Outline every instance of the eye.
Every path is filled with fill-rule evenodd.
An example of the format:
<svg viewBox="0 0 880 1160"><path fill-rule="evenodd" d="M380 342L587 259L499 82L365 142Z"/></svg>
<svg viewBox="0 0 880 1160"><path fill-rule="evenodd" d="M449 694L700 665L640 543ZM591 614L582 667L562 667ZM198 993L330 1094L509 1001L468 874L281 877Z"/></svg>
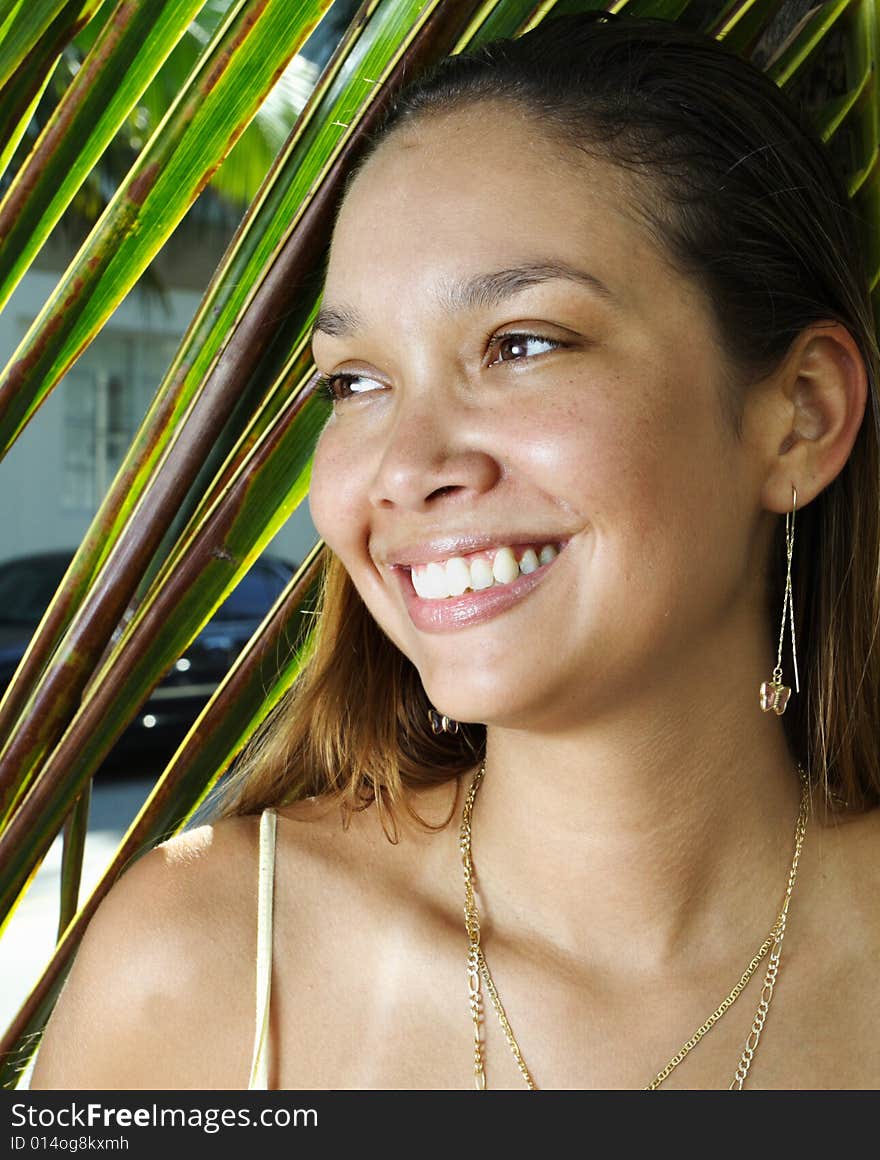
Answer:
<svg viewBox="0 0 880 1160"><path fill-rule="evenodd" d="M314 392L327 401L334 404L352 396L363 393L369 393L370 388L354 384L377 382L365 376L349 373L340 372L335 374L321 376L315 381Z"/></svg>
<svg viewBox="0 0 880 1160"><path fill-rule="evenodd" d="M531 343L538 343L547 345L552 349L562 348L565 344L559 340L528 332L511 332L494 336L493 346L506 350L514 351L518 348L525 351ZM521 357L514 356L513 358L500 358L489 365L495 365L499 362L521 361Z"/></svg>
<svg viewBox="0 0 880 1160"><path fill-rule="evenodd" d="M359 385L365 383L377 383L366 376L351 373L339 372L334 374L321 376L316 380L314 391L328 402L335 404L359 394L370 393L371 388ZM559 340L528 332L509 332L504 334L494 335L492 347L515 352L518 348L526 351L531 343L543 344L552 350L564 347L566 344ZM488 365L496 365L501 362L522 361L522 357L514 354L513 358L500 358Z"/></svg>

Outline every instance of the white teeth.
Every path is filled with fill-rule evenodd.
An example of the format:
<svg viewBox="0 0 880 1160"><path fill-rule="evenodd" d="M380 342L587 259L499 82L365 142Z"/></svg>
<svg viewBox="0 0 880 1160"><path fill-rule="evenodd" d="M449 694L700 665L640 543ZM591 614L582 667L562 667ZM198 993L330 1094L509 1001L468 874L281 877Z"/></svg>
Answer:
<svg viewBox="0 0 880 1160"><path fill-rule="evenodd" d="M533 572L540 566L537 554L534 549L528 548L519 561L519 569L523 574L527 574Z"/></svg>
<svg viewBox="0 0 880 1160"><path fill-rule="evenodd" d="M430 598L443 598L450 596L445 566L436 562L431 562L426 571L426 584Z"/></svg>
<svg viewBox="0 0 880 1160"><path fill-rule="evenodd" d="M426 581L426 572L413 568L411 571L411 580L414 588L418 596L422 599L426 599L430 598L428 588Z"/></svg>
<svg viewBox="0 0 880 1160"><path fill-rule="evenodd" d="M492 568L494 579L499 583L511 583L519 574L519 567L512 548L504 546L497 551L494 558Z"/></svg>
<svg viewBox="0 0 880 1160"><path fill-rule="evenodd" d="M550 562L559 554L554 544L547 544L538 552L533 548L526 549L518 562L513 549L508 546L499 547L491 560L482 555L471 558L454 557L444 562L433 561L425 565L413 565L410 571L413 587L421 599L439 599L462 595L468 590L479 591L489 588L496 584L508 584Z"/></svg>
<svg viewBox="0 0 880 1160"><path fill-rule="evenodd" d="M492 566L491 562L484 558L480 557L473 560L470 566L471 577L474 590L477 591L485 589L492 586L495 582Z"/></svg>
<svg viewBox="0 0 880 1160"><path fill-rule="evenodd" d="M466 561L462 558L456 557L447 561L445 566L449 595L462 595L471 585L471 571Z"/></svg>

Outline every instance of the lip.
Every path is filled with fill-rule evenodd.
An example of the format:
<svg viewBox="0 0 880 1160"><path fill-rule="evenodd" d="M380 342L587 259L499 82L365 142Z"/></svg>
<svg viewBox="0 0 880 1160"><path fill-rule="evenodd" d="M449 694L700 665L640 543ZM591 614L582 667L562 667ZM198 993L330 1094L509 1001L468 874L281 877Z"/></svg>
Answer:
<svg viewBox="0 0 880 1160"><path fill-rule="evenodd" d="M495 586L476 592L468 592L456 597L423 600L414 590L409 569L399 566L392 568L401 587L408 613L415 626L423 632L442 633L482 623L499 615L518 603L539 586L563 554L568 542L566 539L553 560L508 584Z"/></svg>

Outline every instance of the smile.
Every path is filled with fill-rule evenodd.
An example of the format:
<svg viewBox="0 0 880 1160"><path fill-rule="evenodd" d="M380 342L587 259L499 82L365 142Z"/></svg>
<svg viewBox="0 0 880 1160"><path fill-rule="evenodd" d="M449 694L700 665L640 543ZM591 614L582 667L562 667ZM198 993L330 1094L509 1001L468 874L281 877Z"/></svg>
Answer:
<svg viewBox="0 0 880 1160"><path fill-rule="evenodd" d="M493 549L420 565L413 565L411 569L412 584L418 596L424 599L445 599L461 595L469 591L480 591L499 585L508 585L523 575L537 571L540 566L548 564L559 554L555 542L542 545L513 547L501 546Z"/></svg>
<svg viewBox="0 0 880 1160"><path fill-rule="evenodd" d="M486 621L507 610L540 585L566 546L566 541L510 547L504 546L408 568L401 566L394 568L400 582L409 614L416 627L426 632L444 632Z"/></svg>

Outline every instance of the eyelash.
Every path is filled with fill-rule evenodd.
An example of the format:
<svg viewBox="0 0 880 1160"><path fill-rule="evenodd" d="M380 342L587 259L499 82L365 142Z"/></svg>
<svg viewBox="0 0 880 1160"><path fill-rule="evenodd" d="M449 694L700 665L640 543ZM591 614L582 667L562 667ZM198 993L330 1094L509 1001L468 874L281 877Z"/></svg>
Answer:
<svg viewBox="0 0 880 1160"><path fill-rule="evenodd" d="M364 377L355 373L340 372L332 375L322 375L315 382L314 391L326 401L332 404L344 401L355 396L347 396L336 394L331 384L338 380L348 385L353 380ZM532 340L551 344L553 349L560 349L566 345L562 341L540 334L529 332L507 332L493 336L496 343L509 339ZM521 359L505 360L506 361L522 361ZM361 392L365 394L370 392Z"/></svg>

